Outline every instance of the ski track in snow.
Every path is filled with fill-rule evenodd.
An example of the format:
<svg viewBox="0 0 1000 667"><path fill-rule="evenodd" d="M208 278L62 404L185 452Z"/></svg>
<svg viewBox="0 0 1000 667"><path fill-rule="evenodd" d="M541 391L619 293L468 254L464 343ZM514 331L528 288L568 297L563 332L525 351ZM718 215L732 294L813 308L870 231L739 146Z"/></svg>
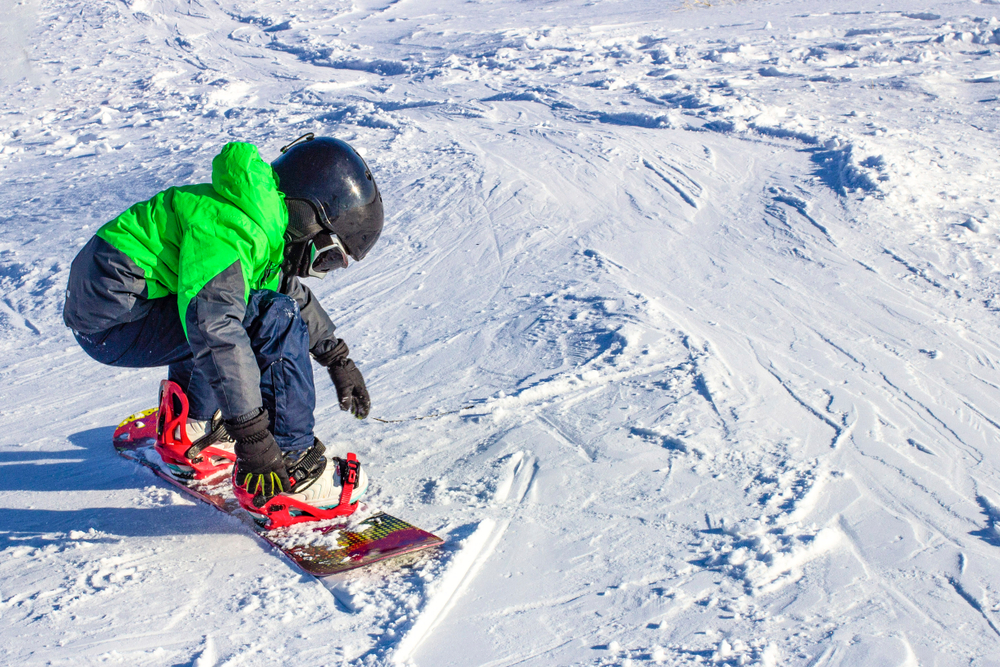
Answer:
<svg viewBox="0 0 1000 667"><path fill-rule="evenodd" d="M267 665L281 660L324 665L995 665L1000 652L1000 356L996 137L1000 104L1000 6L989 2L872 3L774 0L719 3L653 2L331 2L325 3L42 0L33 4L1 3L4 62L0 108L0 552L0 661L6 664ZM378 418L439 417L382 423L344 418L320 372L316 433L335 451L355 450L372 475L367 511L384 510L447 538L441 549L320 581L301 575L238 520L185 498L110 449L113 425L154 402L161 371L105 368L87 359L60 322L63 291L74 254L105 220L168 185L209 180L211 159L226 140L253 140L267 157L307 130L337 135L365 152L386 198L387 229L371 258L314 286L366 375Z"/></svg>

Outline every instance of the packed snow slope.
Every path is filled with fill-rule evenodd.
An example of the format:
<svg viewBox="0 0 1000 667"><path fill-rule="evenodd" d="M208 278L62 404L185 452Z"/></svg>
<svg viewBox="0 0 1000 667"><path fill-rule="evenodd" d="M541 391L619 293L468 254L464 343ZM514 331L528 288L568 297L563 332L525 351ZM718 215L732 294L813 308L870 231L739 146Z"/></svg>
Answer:
<svg viewBox="0 0 1000 667"><path fill-rule="evenodd" d="M436 0L298 2L286 0L4 0L0 161L0 663L15 665L641 665L1000 665L1000 214L995 191L1000 164L1000 5L981 1L749 0L745 2ZM359 422L340 413L326 375L319 370L318 435L336 452L357 451L373 481L365 512L386 510L448 539L440 551L321 582L302 575L237 520L193 502L112 451L109 434L123 417L153 404L162 371L105 368L85 357L61 322L63 290L74 253L106 219L169 185L206 181L212 157L227 140L254 141L269 160L294 137L309 131L343 138L364 151L386 198L384 237L368 259L314 285L369 382L375 419Z"/></svg>

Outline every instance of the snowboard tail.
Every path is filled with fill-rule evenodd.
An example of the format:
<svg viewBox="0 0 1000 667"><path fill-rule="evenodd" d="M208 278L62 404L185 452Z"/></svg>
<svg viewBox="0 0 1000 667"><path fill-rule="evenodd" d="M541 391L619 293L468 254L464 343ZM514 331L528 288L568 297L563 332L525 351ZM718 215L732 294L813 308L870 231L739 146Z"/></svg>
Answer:
<svg viewBox="0 0 1000 667"><path fill-rule="evenodd" d="M355 519L310 522L273 530L266 530L255 522L251 522L257 535L279 550L305 572L318 577L329 576L443 544L442 539L393 516L380 512L359 522ZM236 500L228 474L223 472L206 479L179 479L173 475L154 448L157 435L158 408L152 408L130 416L119 425L113 436L113 444L118 454L147 467L158 476L190 495L231 515L247 514Z"/></svg>

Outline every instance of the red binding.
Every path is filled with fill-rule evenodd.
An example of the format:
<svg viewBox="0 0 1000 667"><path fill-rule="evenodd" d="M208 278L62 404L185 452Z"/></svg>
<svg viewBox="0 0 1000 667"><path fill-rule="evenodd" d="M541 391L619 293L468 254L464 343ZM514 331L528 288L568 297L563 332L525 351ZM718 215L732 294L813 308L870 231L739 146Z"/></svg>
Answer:
<svg viewBox="0 0 1000 667"><path fill-rule="evenodd" d="M233 485L235 494L241 506L253 514L265 519L264 528L270 530L305 522L338 518L352 514L357 510L358 504L349 502L357 482L359 466L356 455L350 452L340 466L342 489L338 506L326 509L315 507L284 494L275 495L259 508L254 503L254 496L237 484L234 470Z"/></svg>
<svg viewBox="0 0 1000 667"><path fill-rule="evenodd" d="M162 380L160 387L160 398L157 419L157 433L155 449L175 476L199 480L207 478L226 470L235 460L235 454L213 446L206 447L193 459L187 458L186 454L192 445L186 430L186 423L189 412L189 401L179 385L168 380ZM194 470L190 473L185 470L179 470L174 466L183 466ZM178 430L181 438L175 437Z"/></svg>
<svg viewBox="0 0 1000 667"><path fill-rule="evenodd" d="M337 507L345 507L350 506L350 499L358 480L358 474L360 466L354 453L348 453L346 460L341 460L340 472L341 476L342 490L339 503ZM354 506L356 509L356 502Z"/></svg>

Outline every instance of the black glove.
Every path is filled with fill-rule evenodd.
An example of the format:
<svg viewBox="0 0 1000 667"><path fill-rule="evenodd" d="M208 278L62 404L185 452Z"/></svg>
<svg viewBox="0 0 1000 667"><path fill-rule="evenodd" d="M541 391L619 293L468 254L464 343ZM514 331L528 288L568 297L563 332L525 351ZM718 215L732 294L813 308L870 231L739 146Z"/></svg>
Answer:
<svg viewBox="0 0 1000 667"><path fill-rule="evenodd" d="M225 421L227 430L235 442L235 452L237 456L235 478L236 484L254 496L254 504L260 507L271 497L291 487L281 452L268 428L268 412L263 407L234 419Z"/></svg>
<svg viewBox="0 0 1000 667"><path fill-rule="evenodd" d="M361 373L352 360L348 358L349 350L343 340L338 339L335 346L328 351L316 356L318 362L326 366L337 393L341 410L349 411L360 419L366 418L370 412L371 402Z"/></svg>
<svg viewBox="0 0 1000 667"><path fill-rule="evenodd" d="M342 362L335 363L327 369L337 392L341 411L349 411L359 419L365 419L370 412L371 402L361 373L352 360L346 359Z"/></svg>

